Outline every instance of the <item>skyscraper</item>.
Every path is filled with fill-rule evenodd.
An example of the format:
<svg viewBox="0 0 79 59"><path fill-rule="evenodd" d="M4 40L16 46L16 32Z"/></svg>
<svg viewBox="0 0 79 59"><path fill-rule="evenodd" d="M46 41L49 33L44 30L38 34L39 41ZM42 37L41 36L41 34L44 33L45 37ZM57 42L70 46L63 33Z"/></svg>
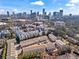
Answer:
<svg viewBox="0 0 79 59"><path fill-rule="evenodd" d="M45 8L43 8L43 14L42 12L43 16L43 20L44 18L45 20L46 16L47 11L46 13Z"/></svg>
<svg viewBox="0 0 79 59"><path fill-rule="evenodd" d="M34 13L32 12L34 11L30 10L30 14Z"/></svg>
<svg viewBox="0 0 79 59"><path fill-rule="evenodd" d="M26 12L23 12L23 16L26 16Z"/></svg>
<svg viewBox="0 0 79 59"><path fill-rule="evenodd" d="M13 17L15 17L15 12L12 13Z"/></svg>
<svg viewBox="0 0 79 59"><path fill-rule="evenodd" d="M63 15L63 10L60 10L60 17L64 16Z"/></svg>
<svg viewBox="0 0 79 59"><path fill-rule="evenodd" d="M69 15L70 16L72 16L71 12Z"/></svg>
<svg viewBox="0 0 79 59"><path fill-rule="evenodd" d="M48 15L49 19L51 18L51 13L50 11Z"/></svg>
<svg viewBox="0 0 79 59"><path fill-rule="evenodd" d="M8 18L10 15L8 10L7 13Z"/></svg>
<svg viewBox="0 0 79 59"><path fill-rule="evenodd" d="M63 15L63 10L58 11L60 12L53 12L53 16L56 18L61 18Z"/></svg>
<svg viewBox="0 0 79 59"><path fill-rule="evenodd" d="M45 9L43 7L43 15L45 15Z"/></svg>
<svg viewBox="0 0 79 59"><path fill-rule="evenodd" d="M53 12L53 16L56 17L57 16L57 12Z"/></svg>
<svg viewBox="0 0 79 59"><path fill-rule="evenodd" d="M39 16L39 12L37 12L37 16Z"/></svg>

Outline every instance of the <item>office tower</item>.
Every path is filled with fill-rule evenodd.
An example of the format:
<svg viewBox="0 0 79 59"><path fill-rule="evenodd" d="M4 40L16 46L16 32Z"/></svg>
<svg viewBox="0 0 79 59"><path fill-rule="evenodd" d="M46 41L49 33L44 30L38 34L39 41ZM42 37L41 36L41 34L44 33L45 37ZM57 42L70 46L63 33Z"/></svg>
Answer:
<svg viewBox="0 0 79 59"><path fill-rule="evenodd" d="M17 16L17 18L22 18L22 13L18 13Z"/></svg>
<svg viewBox="0 0 79 59"><path fill-rule="evenodd" d="M8 18L10 15L8 10L7 13Z"/></svg>
<svg viewBox="0 0 79 59"><path fill-rule="evenodd" d="M13 11L12 16L15 17L15 12L14 13Z"/></svg>
<svg viewBox="0 0 79 59"><path fill-rule="evenodd" d="M30 10L30 14L34 13L32 12L34 11Z"/></svg>
<svg viewBox="0 0 79 59"><path fill-rule="evenodd" d="M48 12L45 12L45 17L47 13Z"/></svg>
<svg viewBox="0 0 79 59"><path fill-rule="evenodd" d="M32 12L31 10L30 18L33 20L35 20L37 15L37 13L36 12Z"/></svg>
<svg viewBox="0 0 79 59"><path fill-rule="evenodd" d="M48 15L49 19L51 18L51 13L50 11Z"/></svg>
<svg viewBox="0 0 79 59"><path fill-rule="evenodd" d="M26 12L23 12L23 16L26 16Z"/></svg>
<svg viewBox="0 0 79 59"><path fill-rule="evenodd" d="M69 15L70 16L72 16L71 12Z"/></svg>
<svg viewBox="0 0 79 59"><path fill-rule="evenodd" d="M60 12L53 12L53 16L56 18L61 18L63 15L63 10L58 11Z"/></svg>
<svg viewBox="0 0 79 59"><path fill-rule="evenodd" d="M64 16L63 15L63 10L60 10L60 17Z"/></svg>
<svg viewBox="0 0 79 59"><path fill-rule="evenodd" d="M59 18L61 14L59 13L61 12L53 12L53 16L56 18Z"/></svg>
<svg viewBox="0 0 79 59"><path fill-rule="evenodd" d="M33 12L32 15L34 17L36 17L36 12Z"/></svg>
<svg viewBox="0 0 79 59"><path fill-rule="evenodd" d="M43 9L43 15L45 15L45 9Z"/></svg>
<svg viewBox="0 0 79 59"><path fill-rule="evenodd" d="M51 15L51 13L50 11L48 15Z"/></svg>
<svg viewBox="0 0 79 59"><path fill-rule="evenodd" d="M39 16L39 12L37 12L37 16Z"/></svg>
<svg viewBox="0 0 79 59"><path fill-rule="evenodd" d="M53 12L53 16L56 17L56 12Z"/></svg>
<svg viewBox="0 0 79 59"><path fill-rule="evenodd" d="M42 12L43 16L42 14L44 20L45 18L46 20L46 13L44 7L43 9L43 14Z"/></svg>

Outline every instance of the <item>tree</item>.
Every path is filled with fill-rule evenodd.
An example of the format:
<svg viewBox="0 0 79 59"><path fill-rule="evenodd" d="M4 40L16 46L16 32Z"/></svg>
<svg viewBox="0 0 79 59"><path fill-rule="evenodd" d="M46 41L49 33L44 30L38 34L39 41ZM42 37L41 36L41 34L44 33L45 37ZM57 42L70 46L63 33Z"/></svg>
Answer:
<svg viewBox="0 0 79 59"><path fill-rule="evenodd" d="M20 43L20 39L16 34L16 40L19 45Z"/></svg>
<svg viewBox="0 0 79 59"><path fill-rule="evenodd" d="M54 35L64 37L66 34L66 30L63 26L62 28L56 28L54 32Z"/></svg>
<svg viewBox="0 0 79 59"><path fill-rule="evenodd" d="M33 51L35 52L30 52L27 54L23 55L21 59L41 59L41 54L38 52Z"/></svg>

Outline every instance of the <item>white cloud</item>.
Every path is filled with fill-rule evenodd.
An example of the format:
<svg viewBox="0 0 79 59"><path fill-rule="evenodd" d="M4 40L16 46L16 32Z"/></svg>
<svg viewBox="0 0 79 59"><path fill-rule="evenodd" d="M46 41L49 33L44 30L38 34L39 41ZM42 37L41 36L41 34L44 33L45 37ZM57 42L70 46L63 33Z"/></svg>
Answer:
<svg viewBox="0 0 79 59"><path fill-rule="evenodd" d="M68 0L70 1L66 4L67 8L66 10L67 10L73 13L74 14L78 14L79 10L79 0Z"/></svg>
<svg viewBox="0 0 79 59"><path fill-rule="evenodd" d="M68 2L75 4L79 3L79 0L71 0Z"/></svg>
<svg viewBox="0 0 79 59"><path fill-rule="evenodd" d="M65 5L70 7L74 6L72 7L78 6L79 2L79 0L69 0L69 2Z"/></svg>
<svg viewBox="0 0 79 59"><path fill-rule="evenodd" d="M65 5L69 7L74 7L75 5L76 4L69 3Z"/></svg>
<svg viewBox="0 0 79 59"><path fill-rule="evenodd" d="M72 10L75 10L75 7L71 7L68 9Z"/></svg>
<svg viewBox="0 0 79 59"><path fill-rule="evenodd" d="M73 7L78 6L79 2L79 0L69 0L69 1L66 5L66 6Z"/></svg>
<svg viewBox="0 0 79 59"><path fill-rule="evenodd" d="M19 11L16 9L11 10L14 12L15 12Z"/></svg>
<svg viewBox="0 0 79 59"><path fill-rule="evenodd" d="M22 12L22 10L16 9L11 9L10 12L14 12L17 13Z"/></svg>
<svg viewBox="0 0 79 59"><path fill-rule="evenodd" d="M31 2L32 5L40 5L41 6L45 4L43 1L34 1L36 2Z"/></svg>
<svg viewBox="0 0 79 59"><path fill-rule="evenodd" d="M59 8L59 10L62 10L64 8Z"/></svg>
<svg viewBox="0 0 79 59"><path fill-rule="evenodd" d="M68 15L68 14L72 13L74 15L79 15L78 11L79 13L79 9L71 8L66 9L68 8L64 9L64 14Z"/></svg>
<svg viewBox="0 0 79 59"><path fill-rule="evenodd" d="M10 13L15 12L15 13L22 12L20 10L16 9L12 9L0 8L0 14L6 14L8 10Z"/></svg>
<svg viewBox="0 0 79 59"><path fill-rule="evenodd" d="M1 9L0 7L0 14L5 14L6 10L7 9Z"/></svg>

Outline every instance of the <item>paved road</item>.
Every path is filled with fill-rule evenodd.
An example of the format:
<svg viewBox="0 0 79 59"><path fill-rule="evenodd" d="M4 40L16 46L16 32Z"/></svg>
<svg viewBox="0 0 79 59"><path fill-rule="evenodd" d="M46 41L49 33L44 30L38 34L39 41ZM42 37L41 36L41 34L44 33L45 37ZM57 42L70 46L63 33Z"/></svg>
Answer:
<svg viewBox="0 0 79 59"><path fill-rule="evenodd" d="M16 56L14 43L12 39L8 40L7 41L8 46L7 51L7 59L17 59Z"/></svg>

